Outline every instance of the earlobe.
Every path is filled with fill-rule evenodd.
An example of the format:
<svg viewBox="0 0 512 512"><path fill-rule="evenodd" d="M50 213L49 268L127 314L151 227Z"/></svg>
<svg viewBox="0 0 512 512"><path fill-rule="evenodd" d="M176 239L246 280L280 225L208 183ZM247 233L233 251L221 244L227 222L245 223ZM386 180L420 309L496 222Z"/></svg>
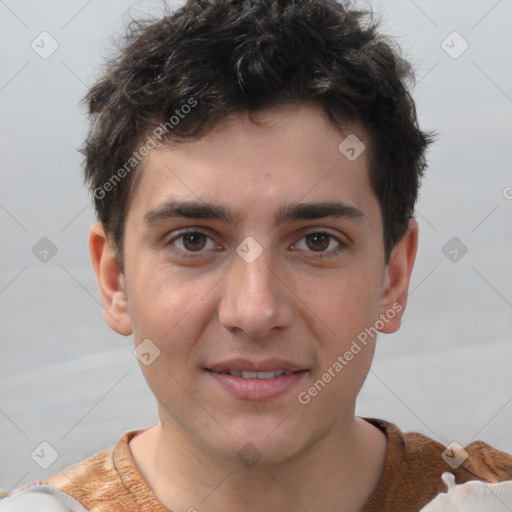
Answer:
<svg viewBox="0 0 512 512"><path fill-rule="evenodd" d="M123 335L128 335L132 333L132 328L131 321L127 305L126 286L124 276L121 271L108 237L101 222L97 222L91 226L89 234L89 248L92 262L100 290L101 301L103 306L104 317L108 325L116 332Z"/></svg>
<svg viewBox="0 0 512 512"><path fill-rule="evenodd" d="M387 267L382 290L380 317L384 326L380 331L384 333L391 333L395 332L400 328L402 316L406 308L410 279L416 255L418 243L418 225L416 221L410 219L407 231L400 241L394 247Z"/></svg>

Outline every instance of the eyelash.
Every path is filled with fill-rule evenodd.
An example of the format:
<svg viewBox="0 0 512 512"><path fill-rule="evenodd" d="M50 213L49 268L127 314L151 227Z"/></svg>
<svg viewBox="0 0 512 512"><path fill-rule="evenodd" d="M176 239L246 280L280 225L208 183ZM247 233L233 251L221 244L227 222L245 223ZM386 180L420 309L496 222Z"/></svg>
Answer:
<svg viewBox="0 0 512 512"><path fill-rule="evenodd" d="M305 251L311 254L314 259L325 259L336 256L341 252L347 248L347 244L338 237L328 232L319 230L317 231L311 231L303 234L299 240L300 241L311 235L326 235L330 238L329 245L333 239L338 244L336 248L326 252ZM180 257L191 258L201 258L205 250L193 251L186 251L181 249L177 249L173 244L178 240L183 240L184 235L197 234L205 236L207 239L212 241L212 238L206 233L198 229L193 229L180 232L174 236L165 243L165 247L170 247L175 252L179 253Z"/></svg>

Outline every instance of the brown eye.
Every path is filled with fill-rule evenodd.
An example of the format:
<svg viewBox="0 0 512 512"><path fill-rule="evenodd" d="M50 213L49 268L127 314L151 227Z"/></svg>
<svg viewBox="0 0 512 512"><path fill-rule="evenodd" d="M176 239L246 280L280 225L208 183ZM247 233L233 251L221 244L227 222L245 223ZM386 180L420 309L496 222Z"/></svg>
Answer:
<svg viewBox="0 0 512 512"><path fill-rule="evenodd" d="M305 238L307 247L314 251L322 251L326 250L329 246L331 236L324 233L314 233L306 236Z"/></svg>
<svg viewBox="0 0 512 512"><path fill-rule="evenodd" d="M164 242L164 248L170 251L173 256L179 259L197 259L197 261L205 261L211 259L215 253L224 250L206 233L192 229L179 231L175 235L175 236Z"/></svg>
<svg viewBox="0 0 512 512"><path fill-rule="evenodd" d="M304 234L300 240L292 246L292 250L297 250L310 257L311 258L325 260L328 258L332 258L339 257L347 247L347 244L339 237L325 231L311 231L311 232Z"/></svg>
<svg viewBox="0 0 512 512"><path fill-rule="evenodd" d="M193 232L185 234L181 236L183 245L187 250L192 251L199 251L204 248L206 244L207 238L204 234L197 232Z"/></svg>

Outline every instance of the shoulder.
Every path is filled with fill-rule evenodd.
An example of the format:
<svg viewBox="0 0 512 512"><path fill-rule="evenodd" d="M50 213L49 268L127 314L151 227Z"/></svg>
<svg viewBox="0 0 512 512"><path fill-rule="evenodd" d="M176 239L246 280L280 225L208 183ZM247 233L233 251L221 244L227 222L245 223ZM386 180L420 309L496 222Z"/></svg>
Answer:
<svg viewBox="0 0 512 512"><path fill-rule="evenodd" d="M76 501L84 508L52 508L48 507L48 511L80 511L97 508L98 504L108 505L109 508L116 507L120 510L129 510L134 500L127 488L126 481L137 471L131 462L128 445L130 439L145 429L127 432L121 437L117 444L101 451L84 460L65 469L47 478L27 485L9 494L0 503L22 502L28 500L42 499L49 503L61 503L55 500L63 500L65 495L73 499L69 503ZM16 511L29 509L6 508L5 512ZM34 507L34 512L41 510ZM0 507L0 512L5 511Z"/></svg>
<svg viewBox="0 0 512 512"><path fill-rule="evenodd" d="M447 446L422 434L409 432L404 434L405 450L405 462L411 470L423 473L427 470L433 471L436 476L442 472L450 472L454 474L457 483L466 482L472 480L479 480L494 483L512 479L512 455L497 449L482 441L476 441L464 446L454 442Z"/></svg>
<svg viewBox="0 0 512 512"><path fill-rule="evenodd" d="M72 496L88 507L94 501L96 496L108 494L112 490L121 484L119 473L116 470L114 462L114 453L115 447L112 446L84 460L65 469L60 472L45 479L41 483L51 486L64 492Z"/></svg>
<svg viewBox="0 0 512 512"><path fill-rule="evenodd" d="M494 483L512 479L512 455L497 449L482 441L475 441L463 448L467 454L467 459L462 463L462 467L479 479Z"/></svg>
<svg viewBox="0 0 512 512"><path fill-rule="evenodd" d="M80 503L66 493L47 485L33 485L21 491L16 492L0 500L0 512L89 512Z"/></svg>
<svg viewBox="0 0 512 512"><path fill-rule="evenodd" d="M465 483L456 485L454 475L447 472L442 475L443 480L447 487L447 492L438 494L436 498L421 509L421 512L442 512L447 510L469 512L478 512L482 511L491 512L504 512L504 510L511 510L512 502L512 480L505 481L500 483L488 483L484 481L473 480Z"/></svg>
<svg viewBox="0 0 512 512"><path fill-rule="evenodd" d="M0 502L0 512L49 512L86 511L92 501L88 495L91 490L101 493L105 490L105 485L112 485L116 478L116 474L113 470L113 453L114 447L110 447L45 479L30 483L6 495Z"/></svg>
<svg viewBox="0 0 512 512"><path fill-rule="evenodd" d="M472 481L481 481L489 483L496 483L512 480L512 455L499 450L481 441L473 442L463 447L455 444L447 446L423 434L416 432L403 432L392 423L382 420L370 418L363 418L385 433L388 441L388 446L385 464L379 485L372 496L371 505L380 506L380 510L390 510L415 505L418 510L441 493L447 490L441 474L448 472L454 474L454 484L462 484Z"/></svg>
<svg viewBox="0 0 512 512"><path fill-rule="evenodd" d="M491 483L512 479L512 455L497 449L482 441L475 441L463 447L455 442L447 446L421 433L415 432L403 432L393 424L382 420L366 419L385 432L388 439L388 450L394 451L395 456L400 459L400 467L407 468L409 475L423 474L427 471L436 474L447 471L455 474L457 482L472 480L485 480Z"/></svg>

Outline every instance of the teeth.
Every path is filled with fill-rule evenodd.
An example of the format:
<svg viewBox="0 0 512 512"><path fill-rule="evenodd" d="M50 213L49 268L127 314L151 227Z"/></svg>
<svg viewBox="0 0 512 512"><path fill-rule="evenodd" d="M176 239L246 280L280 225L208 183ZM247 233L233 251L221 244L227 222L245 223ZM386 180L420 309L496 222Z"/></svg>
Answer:
<svg viewBox="0 0 512 512"><path fill-rule="evenodd" d="M229 375L246 379L269 379L283 375L289 375L294 372L282 370L263 372L241 371L243 372L237 371L232 370L230 371L223 371L217 372L224 375Z"/></svg>
<svg viewBox="0 0 512 512"><path fill-rule="evenodd" d="M277 371L261 372L241 371L243 372L230 371L230 374L234 376L241 377L245 379L269 379L280 376L284 374L288 374L292 373L282 370Z"/></svg>

